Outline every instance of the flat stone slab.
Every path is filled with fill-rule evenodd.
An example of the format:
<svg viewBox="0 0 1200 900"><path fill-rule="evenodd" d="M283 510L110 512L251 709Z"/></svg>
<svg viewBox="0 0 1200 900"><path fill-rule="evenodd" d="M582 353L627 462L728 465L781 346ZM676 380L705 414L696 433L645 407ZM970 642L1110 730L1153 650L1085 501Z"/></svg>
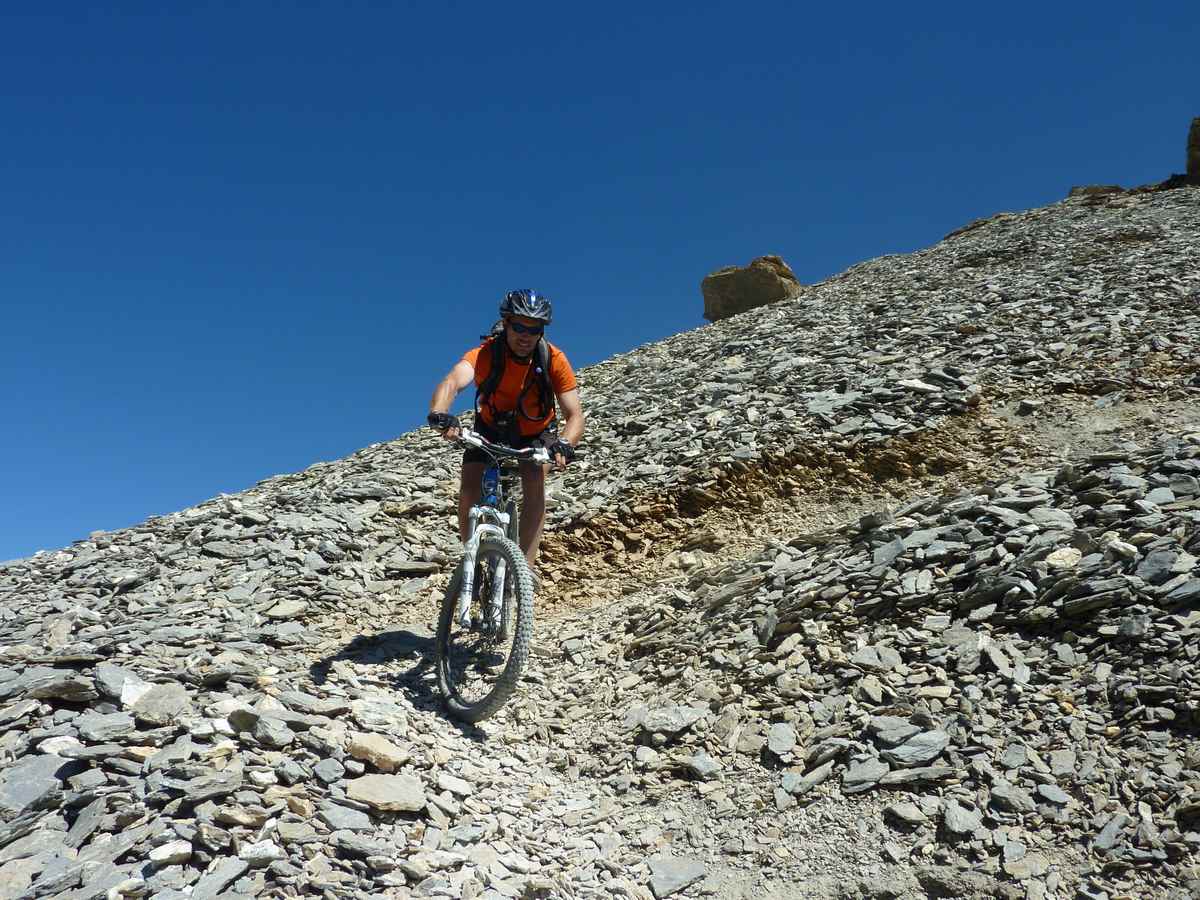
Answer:
<svg viewBox="0 0 1200 900"><path fill-rule="evenodd" d="M641 719L641 726L648 732L659 732L667 734L676 734L690 727L704 717L704 712L698 709L674 704L649 709Z"/></svg>
<svg viewBox="0 0 1200 900"><path fill-rule="evenodd" d="M27 809L42 808L56 805L61 796L63 784L60 775L71 761L53 754L41 754L21 758L6 769L0 776L0 814L6 814L6 818L14 816Z"/></svg>
<svg viewBox="0 0 1200 900"><path fill-rule="evenodd" d="M89 712L79 717L75 724L82 738L91 743L103 743L118 740L133 733L136 729L134 718L127 713L121 712L102 714Z"/></svg>
<svg viewBox="0 0 1200 900"><path fill-rule="evenodd" d="M648 860L651 873L650 888L658 900L679 892L703 878L706 874L706 867L701 860L684 857L658 857Z"/></svg>
<svg viewBox="0 0 1200 900"><path fill-rule="evenodd" d="M179 718L191 712L191 703L186 689L180 684L173 682L155 685L132 704L132 711L136 718L152 725L161 726L171 724Z"/></svg>
<svg viewBox="0 0 1200 900"><path fill-rule="evenodd" d="M392 773L407 761L411 754L406 750L398 746L380 734L372 733L356 733L351 735L346 749L348 754L353 758L373 765L384 773Z"/></svg>
<svg viewBox="0 0 1200 900"><path fill-rule="evenodd" d="M388 775L365 775L347 782L346 796L351 799L368 805L379 810L393 812L415 812L424 809L426 804L426 797L423 786L419 779L410 775Z"/></svg>

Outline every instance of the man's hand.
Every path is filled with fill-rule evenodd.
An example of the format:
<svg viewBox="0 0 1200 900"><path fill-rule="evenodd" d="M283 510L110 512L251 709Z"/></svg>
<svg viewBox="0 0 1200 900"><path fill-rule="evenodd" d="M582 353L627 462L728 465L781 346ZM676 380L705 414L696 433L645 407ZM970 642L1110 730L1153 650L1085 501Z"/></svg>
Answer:
<svg viewBox="0 0 1200 900"><path fill-rule="evenodd" d="M443 438L449 441L454 441L459 438L461 425L457 417L443 412L430 412L427 418L428 425L441 433Z"/></svg>
<svg viewBox="0 0 1200 900"><path fill-rule="evenodd" d="M571 444L559 438L547 448L557 470L561 470L565 469L569 462L575 458L575 450Z"/></svg>

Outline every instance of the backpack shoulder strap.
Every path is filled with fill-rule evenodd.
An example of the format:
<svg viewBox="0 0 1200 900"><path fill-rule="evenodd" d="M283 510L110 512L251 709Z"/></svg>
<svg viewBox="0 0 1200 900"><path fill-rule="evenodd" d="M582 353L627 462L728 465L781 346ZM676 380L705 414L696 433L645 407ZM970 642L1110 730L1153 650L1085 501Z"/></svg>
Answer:
<svg viewBox="0 0 1200 900"><path fill-rule="evenodd" d="M491 362L488 374L478 388L476 393L477 403L481 400L486 403L494 392L499 384L502 377L505 363L504 342L495 336L490 336L481 352L491 352Z"/></svg>
<svg viewBox="0 0 1200 900"><path fill-rule="evenodd" d="M539 341L535 350L535 354L537 369L537 378L541 401L541 408L548 411L556 418L556 411L555 396L550 376L550 365L551 351L548 343L543 336Z"/></svg>

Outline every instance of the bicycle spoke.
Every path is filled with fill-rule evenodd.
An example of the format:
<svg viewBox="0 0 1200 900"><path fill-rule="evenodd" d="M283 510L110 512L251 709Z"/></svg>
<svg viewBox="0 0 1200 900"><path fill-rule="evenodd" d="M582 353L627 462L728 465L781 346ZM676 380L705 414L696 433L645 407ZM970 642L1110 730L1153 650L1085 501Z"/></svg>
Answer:
<svg viewBox="0 0 1200 900"><path fill-rule="evenodd" d="M462 628L457 621L449 622L442 652L445 658L445 673L452 699L466 707L473 707L486 701L501 681L509 664L515 632L507 623L516 621L518 598L513 590L504 590L497 618L488 613L499 558L494 555L478 561L470 627Z"/></svg>

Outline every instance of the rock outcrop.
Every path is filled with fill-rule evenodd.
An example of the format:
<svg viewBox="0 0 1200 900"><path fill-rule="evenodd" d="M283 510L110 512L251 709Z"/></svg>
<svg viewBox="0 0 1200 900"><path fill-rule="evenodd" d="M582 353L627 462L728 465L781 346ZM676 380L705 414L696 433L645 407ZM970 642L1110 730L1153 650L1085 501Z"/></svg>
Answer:
<svg viewBox="0 0 1200 900"><path fill-rule="evenodd" d="M1068 193L1068 198L1083 197L1095 197L1123 193L1123 188L1119 185L1081 185L1079 186L1073 186Z"/></svg>
<svg viewBox="0 0 1200 900"><path fill-rule="evenodd" d="M1195 183L1200 185L1200 116L1192 120L1188 138L1186 171L1187 177Z"/></svg>
<svg viewBox="0 0 1200 900"><path fill-rule="evenodd" d="M769 255L755 258L745 267L731 266L717 270L704 278L701 285L704 302L704 317L711 322L727 318L751 309L793 298L799 294L802 287L789 267L779 256Z"/></svg>
<svg viewBox="0 0 1200 900"><path fill-rule="evenodd" d="M1192 119L1187 141L1185 171L1181 173L1176 173L1159 183L1145 186L1137 190L1154 191L1174 190L1183 187L1200 187L1200 116Z"/></svg>

